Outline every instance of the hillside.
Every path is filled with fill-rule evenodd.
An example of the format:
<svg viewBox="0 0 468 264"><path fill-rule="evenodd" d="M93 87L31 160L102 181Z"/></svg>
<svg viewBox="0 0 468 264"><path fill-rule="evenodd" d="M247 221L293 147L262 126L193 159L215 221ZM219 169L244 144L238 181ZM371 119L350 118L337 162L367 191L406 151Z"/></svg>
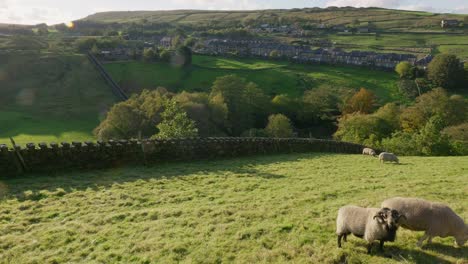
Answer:
<svg viewBox="0 0 468 264"><path fill-rule="evenodd" d="M8 137L12 136L21 144L40 141L84 140L93 139L92 131L99 123L99 119L116 100L110 90L84 55L45 54L28 52L0 53L0 122L2 126L0 130L0 143L9 143Z"/></svg>
<svg viewBox="0 0 468 264"><path fill-rule="evenodd" d="M405 31L419 29L440 31L440 21L443 19L457 19L462 20L468 15L438 14L424 12L396 10L377 8L354 8L350 7L342 8L334 8L330 7L325 9L317 8L294 9L288 10L267 10L245 11L213 11L191 10L162 11L104 12L91 15L82 20L87 21L109 23L130 23L134 22L138 23L144 21L152 23L170 23L184 25L193 25L198 26L209 25L215 27L269 23L286 23L307 22L313 24L325 24L329 26L345 25L349 25L357 20L362 24L366 24L370 22L378 29L388 31Z"/></svg>
<svg viewBox="0 0 468 264"><path fill-rule="evenodd" d="M323 86L329 86L339 88L349 88L356 89L363 87L374 91L382 102L398 100L397 74L392 73L353 67L318 65L308 65L292 64L287 62L250 59L237 59L195 55L193 59L193 66L187 69L172 67L166 63L122 62L106 63L105 67L117 82L130 93L139 91L144 88L153 89L161 86L169 89L174 92L187 91L200 91L209 92L214 81L218 77L233 74L237 75L255 83L269 95L285 94L295 97L303 95L304 91Z"/></svg>
<svg viewBox="0 0 468 264"><path fill-rule="evenodd" d="M464 219L468 218L467 186L460 185L468 176L466 157L442 157L436 158L404 157L401 165L381 164L375 158L359 155L336 155L316 153L255 157L217 161L163 164L153 167L124 168L83 173L68 173L0 179L0 263L266 263L466 263L468 248L453 248L453 238L435 238L433 244L419 248L415 245L422 233L399 229L396 242L385 244L385 253L378 253L376 247L371 255L366 254L365 241L351 235L341 250L336 246L335 223L337 209L346 204L355 204L363 206L379 206L384 199L395 196L415 196L447 203Z"/></svg>
<svg viewBox="0 0 468 264"><path fill-rule="evenodd" d="M466 22L468 15L442 14L423 12L395 10L376 8L330 8L322 9L318 8L283 10L231 11L208 11L194 10L160 11L106 12L94 14L78 21L80 29L100 29L111 26L120 30L139 28L148 34L170 34L171 29L183 29L188 35L196 36L218 32L237 30L244 30L255 33L258 37L276 38L284 42L304 41L314 43L318 41L327 41L331 44L317 47L329 47L329 45L347 50L366 50L384 53L400 53L413 54L419 57L423 57L429 54L448 53L456 54L464 60L468 60L468 27ZM292 28L302 29L295 33L266 32L261 29L261 25L269 25L273 27L286 26ZM441 28L442 19L457 19L461 26L448 28ZM365 28L364 32L351 33L347 30Z"/></svg>

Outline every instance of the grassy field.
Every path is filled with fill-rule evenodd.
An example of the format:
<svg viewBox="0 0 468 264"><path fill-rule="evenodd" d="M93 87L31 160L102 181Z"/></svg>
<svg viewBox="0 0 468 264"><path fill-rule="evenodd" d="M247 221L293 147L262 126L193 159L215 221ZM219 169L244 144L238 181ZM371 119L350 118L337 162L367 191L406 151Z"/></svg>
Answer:
<svg viewBox="0 0 468 264"><path fill-rule="evenodd" d="M116 101L108 86L104 82L85 56L77 55L49 54L41 53L18 53L0 54L0 143L7 143L10 136L14 137L18 143L22 144L30 142L51 141L64 141L93 139L92 130L99 124L99 120L109 107Z"/></svg>
<svg viewBox="0 0 468 264"><path fill-rule="evenodd" d="M381 164L375 158L358 155L296 154L245 158L230 160L161 164L155 167L126 168L80 173L38 175L0 180L0 263L226 263L418 263L467 263L468 247L452 248L453 238L435 238L433 244L419 249L415 244L421 233L399 230L396 243L387 243L385 253L379 253L375 247L373 255L367 255L363 240L353 237L339 250L336 245L335 220L337 209L346 204L377 207L383 199L395 196L415 196L447 203L464 219L468 219L468 186L463 184L468 177L467 157L440 157L436 158L404 157L401 165Z"/></svg>
<svg viewBox="0 0 468 264"><path fill-rule="evenodd" d="M363 87L373 90L382 101L392 101L399 98L398 89L396 82L398 78L396 74L388 72L376 71L363 68L322 65L301 65L278 61L267 61L251 59L233 59L204 56L193 56L193 67L186 69L176 68L164 63L122 62L109 63L105 66L115 80L124 86L137 91L144 88L155 88L160 86L168 88L173 91L210 91L213 82L217 77L231 74L235 74L255 83L269 95L284 94L295 96L301 96L305 90L322 86L328 86L357 89Z"/></svg>

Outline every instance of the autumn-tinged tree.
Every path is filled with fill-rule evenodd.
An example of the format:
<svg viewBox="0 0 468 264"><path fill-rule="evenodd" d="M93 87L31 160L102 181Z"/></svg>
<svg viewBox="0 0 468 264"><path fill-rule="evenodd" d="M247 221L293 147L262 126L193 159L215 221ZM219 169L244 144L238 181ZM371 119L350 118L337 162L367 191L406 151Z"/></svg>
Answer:
<svg viewBox="0 0 468 264"><path fill-rule="evenodd" d="M371 113L374 109L376 105L376 97L374 93L364 88L362 88L350 98L347 100L343 108L343 114L348 114L357 112L365 114Z"/></svg>

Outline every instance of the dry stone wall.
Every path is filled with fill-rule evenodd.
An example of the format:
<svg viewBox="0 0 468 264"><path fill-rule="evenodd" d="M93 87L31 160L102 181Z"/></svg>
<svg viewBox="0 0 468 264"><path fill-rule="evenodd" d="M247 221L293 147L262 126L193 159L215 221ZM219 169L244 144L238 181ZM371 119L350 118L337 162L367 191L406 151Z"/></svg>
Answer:
<svg viewBox="0 0 468 264"><path fill-rule="evenodd" d="M127 165L147 165L165 161L189 161L194 160L239 157L251 155L263 155L285 153L321 152L330 153L339 153L358 154L362 152L363 145L327 140L294 138L290 139L250 138L189 138L187 139L152 140L123 140L113 141L83 142L39 144L30 143L23 147L10 148L0 143L0 176L10 176L23 173L33 173L63 171L77 169L95 169L115 167Z"/></svg>

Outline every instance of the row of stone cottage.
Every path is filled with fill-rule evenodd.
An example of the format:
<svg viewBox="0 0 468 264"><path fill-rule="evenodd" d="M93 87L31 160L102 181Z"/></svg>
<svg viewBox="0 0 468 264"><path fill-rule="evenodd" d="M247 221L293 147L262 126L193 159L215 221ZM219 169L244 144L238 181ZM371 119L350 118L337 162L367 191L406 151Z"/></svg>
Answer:
<svg viewBox="0 0 468 264"><path fill-rule="evenodd" d="M271 57L273 50L275 55L303 63L311 62L316 63L341 64L346 64L360 66L372 66L380 68L392 69L399 63L403 61L407 61L414 65L425 67L432 59L431 54L421 59L414 55L410 54L383 53L379 53L368 51L352 51L348 52L337 48L320 48L313 50L308 46L289 45L271 41L251 40L225 40L213 39L205 42L202 48L196 50L197 53L209 55L234 55L242 57L256 57L267 58Z"/></svg>
<svg viewBox="0 0 468 264"><path fill-rule="evenodd" d="M211 55L249 57L270 58L274 50L276 56L302 63L314 63L343 64L361 66L366 66L389 69L393 69L399 62L406 61L421 67L425 67L432 59L431 54L419 60L415 55L409 54L383 53L379 53L367 51L352 51L348 52L337 48L325 48L311 49L310 46L298 45L290 45L268 40L232 40L212 39L204 42L193 51L198 54ZM136 48L121 47L110 50L102 50L98 57L107 60L121 60L136 59L141 57L143 53L143 48L156 46L170 48L171 39L168 36L155 42L146 42L144 47Z"/></svg>

